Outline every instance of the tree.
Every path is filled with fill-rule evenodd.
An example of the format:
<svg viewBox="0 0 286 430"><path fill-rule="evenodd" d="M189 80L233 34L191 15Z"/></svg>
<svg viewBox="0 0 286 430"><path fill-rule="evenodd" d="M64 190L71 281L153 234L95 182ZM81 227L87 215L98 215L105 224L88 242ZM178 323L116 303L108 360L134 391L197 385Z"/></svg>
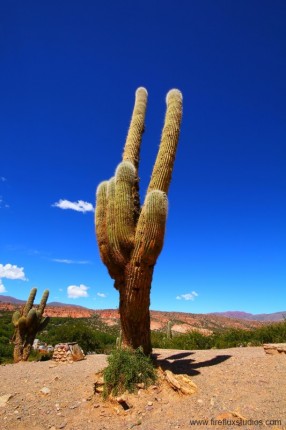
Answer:
<svg viewBox="0 0 286 430"><path fill-rule="evenodd" d="M95 214L96 234L101 258L114 282L114 287L119 291L120 299L119 309L122 329L122 344L135 349L141 346L145 354L151 353L150 322L150 292L154 266L163 246L168 203L167 195L172 173L179 136L182 113L182 93L176 89L170 90L166 97L167 107L164 125L159 149L144 203L140 206L138 169L141 140L144 130L144 124L147 101L147 92L143 87L136 90L135 104L123 154L123 160L118 166L112 178L99 184L96 195L96 209Z"/></svg>

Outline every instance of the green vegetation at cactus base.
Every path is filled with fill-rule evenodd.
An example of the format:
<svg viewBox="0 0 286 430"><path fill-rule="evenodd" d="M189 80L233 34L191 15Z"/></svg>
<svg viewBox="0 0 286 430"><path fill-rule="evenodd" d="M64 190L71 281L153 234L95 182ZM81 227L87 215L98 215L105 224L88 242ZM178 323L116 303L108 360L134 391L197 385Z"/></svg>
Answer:
<svg viewBox="0 0 286 430"><path fill-rule="evenodd" d="M136 391L138 389L137 384L142 383L146 387L155 382L156 378L156 372L150 357L144 355L143 350L139 348L135 351L130 349L121 349L115 350L108 356L108 365L104 372L104 382L105 382L103 395L106 397L111 394L116 396L125 392L125 391L132 392Z"/></svg>

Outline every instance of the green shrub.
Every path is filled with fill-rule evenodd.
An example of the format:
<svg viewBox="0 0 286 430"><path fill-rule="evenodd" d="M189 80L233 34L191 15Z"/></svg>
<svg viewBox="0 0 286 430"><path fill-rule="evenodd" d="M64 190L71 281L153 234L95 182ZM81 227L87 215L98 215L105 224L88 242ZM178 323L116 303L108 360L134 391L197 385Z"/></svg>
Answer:
<svg viewBox="0 0 286 430"><path fill-rule="evenodd" d="M13 362L13 350L14 346L12 345L10 341L13 335L14 329L14 328L11 323L12 313L13 312L7 312L3 311L0 315L0 364L11 363Z"/></svg>
<svg viewBox="0 0 286 430"><path fill-rule="evenodd" d="M251 345L254 346L260 346L264 343L281 343L286 342L286 321L282 321L282 322L267 324L260 327L248 330L243 329L231 328L221 331L218 330L210 336L205 336L197 332L192 332L185 334L181 334L173 335L172 339L167 338L166 334L159 332L152 332L151 336L153 348L174 349L191 350L217 348L220 349Z"/></svg>
<svg viewBox="0 0 286 430"><path fill-rule="evenodd" d="M29 362L34 361L47 361L52 359L52 355L53 355L51 352L47 353L40 353L40 352L33 349L32 348L31 353L28 359Z"/></svg>
<svg viewBox="0 0 286 430"><path fill-rule="evenodd" d="M77 319L66 318L58 319L51 318L50 324L45 332L39 334L39 339L54 346L58 343L65 342L77 342L83 350L85 354L98 352L105 353L114 348L116 335L100 331L96 328L90 327L89 324L90 319L81 318Z"/></svg>
<svg viewBox="0 0 286 430"><path fill-rule="evenodd" d="M133 392L136 390L136 384L143 383L147 386L156 380L156 371L150 358L143 354L142 348L134 351L129 349L122 349L114 350L108 358L108 366L104 371L104 380L105 384L104 389L104 397L106 397L110 394L115 395L121 394L126 391Z"/></svg>
<svg viewBox="0 0 286 430"><path fill-rule="evenodd" d="M0 364L12 363L13 361L13 351L14 347L13 345L6 342L7 343L0 343Z"/></svg>

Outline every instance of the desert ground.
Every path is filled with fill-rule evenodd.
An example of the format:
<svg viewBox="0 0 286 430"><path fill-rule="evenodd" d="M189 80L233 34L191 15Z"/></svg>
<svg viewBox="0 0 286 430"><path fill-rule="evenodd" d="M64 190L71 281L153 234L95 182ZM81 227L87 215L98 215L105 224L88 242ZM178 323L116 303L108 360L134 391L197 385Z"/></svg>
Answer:
<svg viewBox="0 0 286 430"><path fill-rule="evenodd" d="M51 361L10 364L0 366L0 430L59 430L117 430L126 429L158 430L199 428L212 429L286 429L286 355L266 355L262 347L248 347L217 350L178 351L174 350L154 350L158 365L164 370L170 369L174 374L188 374L197 387L196 393L189 395L179 394L166 384L159 382L147 389L139 389L138 393L125 395L129 409L125 410L118 402L103 401L100 395L94 393L94 383L96 379L96 373L106 367L107 359L105 355L89 355L85 360L68 364L57 364ZM200 423L193 420L206 420Z"/></svg>

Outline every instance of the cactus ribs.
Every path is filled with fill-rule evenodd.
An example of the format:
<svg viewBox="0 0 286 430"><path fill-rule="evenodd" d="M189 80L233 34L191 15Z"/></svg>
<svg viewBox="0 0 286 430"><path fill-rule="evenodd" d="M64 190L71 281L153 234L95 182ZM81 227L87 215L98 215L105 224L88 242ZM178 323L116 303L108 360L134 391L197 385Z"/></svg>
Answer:
<svg viewBox="0 0 286 430"><path fill-rule="evenodd" d="M49 291L45 290L37 310L33 306L35 297L37 292L37 288L33 288L26 303L19 312L19 310L15 311L12 318L12 322L15 327L14 335L12 340L15 345L14 348L14 362L16 363L20 361L27 361L31 351L33 343L37 333L45 328L49 321L49 317L42 318L45 307L48 299Z"/></svg>
<svg viewBox="0 0 286 430"><path fill-rule="evenodd" d="M147 91L143 88L137 88L135 100L135 104L129 129L123 154L123 160L118 166L112 178L99 184L96 195L96 207L95 216L96 234L101 258L114 282L114 287L119 291L120 297L119 309L121 322L123 346L128 346L134 349L142 347L145 354L150 354L152 350L150 336L150 292L154 266L163 246L168 203L167 194L171 178L179 136L182 113L182 95L180 91L174 89L169 92L166 99L167 109L159 149L144 203L140 209L138 168L139 162L140 147L144 130L144 124L147 101Z"/></svg>

